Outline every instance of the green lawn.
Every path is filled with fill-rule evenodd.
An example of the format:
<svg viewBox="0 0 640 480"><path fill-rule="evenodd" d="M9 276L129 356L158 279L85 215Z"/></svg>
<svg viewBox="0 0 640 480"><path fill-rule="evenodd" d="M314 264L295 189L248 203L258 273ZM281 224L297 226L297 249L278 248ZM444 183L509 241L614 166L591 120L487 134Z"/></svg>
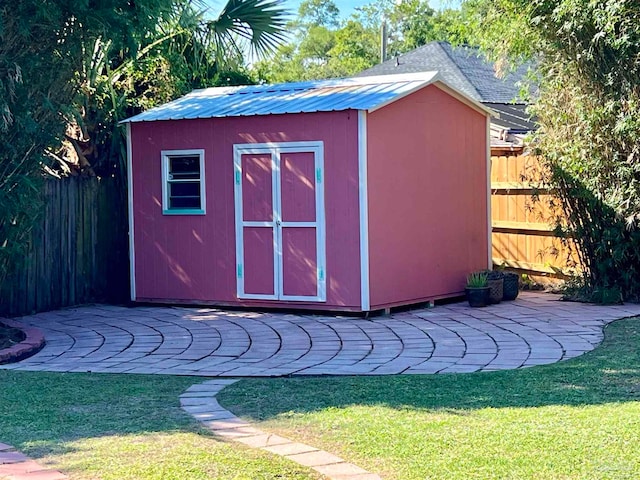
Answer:
<svg viewBox="0 0 640 480"><path fill-rule="evenodd" d="M221 403L236 413L259 422L259 428L279 433L330 451L389 479L624 479L640 479L640 318L617 322L606 329L606 341L601 347L579 358L558 364L515 371L427 376L268 379L243 381L226 388L219 396Z"/></svg>
<svg viewBox="0 0 640 480"><path fill-rule="evenodd" d="M73 479L248 479L308 479L319 478L314 472L273 455L217 440L199 427L191 417L179 408L178 396L189 386L202 379L180 377L96 374L66 374L0 371L0 442L8 443L43 463L64 471Z"/></svg>

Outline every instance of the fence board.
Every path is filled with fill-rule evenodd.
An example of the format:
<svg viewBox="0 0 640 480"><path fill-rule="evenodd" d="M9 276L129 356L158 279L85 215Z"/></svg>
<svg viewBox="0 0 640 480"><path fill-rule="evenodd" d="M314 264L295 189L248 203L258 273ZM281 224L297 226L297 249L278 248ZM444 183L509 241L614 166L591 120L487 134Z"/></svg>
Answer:
<svg viewBox="0 0 640 480"><path fill-rule="evenodd" d="M63 179L48 179L44 186L45 209L39 223L33 229L30 236L26 258L14 270L0 288L0 315L13 316L95 301L125 302L127 298L128 284L127 220L123 213L127 211L117 178L72 177Z"/></svg>
<svg viewBox="0 0 640 480"><path fill-rule="evenodd" d="M502 265L536 274L562 276L568 273L577 263L577 258L572 249L553 234L555 219L560 213L557 200L555 201L551 190L540 184L542 176L541 167L536 157L523 155L492 156L491 185L493 262L498 265Z"/></svg>

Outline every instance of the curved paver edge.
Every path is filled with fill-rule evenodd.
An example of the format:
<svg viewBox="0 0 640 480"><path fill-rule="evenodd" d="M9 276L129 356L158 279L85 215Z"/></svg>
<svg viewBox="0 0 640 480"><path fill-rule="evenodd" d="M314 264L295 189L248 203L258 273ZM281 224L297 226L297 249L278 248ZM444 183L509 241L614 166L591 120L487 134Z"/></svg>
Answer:
<svg viewBox="0 0 640 480"><path fill-rule="evenodd" d="M68 478L67 476L58 471L47 468L41 465L9 445L0 443L0 478L9 480L16 479L24 479L31 478L41 480L64 480Z"/></svg>
<svg viewBox="0 0 640 480"><path fill-rule="evenodd" d="M46 345L44 332L36 327L29 326L4 318L0 318L0 324L21 330L25 335L25 340L8 348L0 350L0 364L11 363L17 362L29 357L39 352Z"/></svg>
<svg viewBox="0 0 640 480"><path fill-rule="evenodd" d="M219 404L215 396L225 387L239 380L232 379L215 379L192 385L180 397L181 407L212 433L229 440L282 456L299 464L313 469L330 479L339 480L380 480L380 477L323 450L254 428L250 423L239 418Z"/></svg>

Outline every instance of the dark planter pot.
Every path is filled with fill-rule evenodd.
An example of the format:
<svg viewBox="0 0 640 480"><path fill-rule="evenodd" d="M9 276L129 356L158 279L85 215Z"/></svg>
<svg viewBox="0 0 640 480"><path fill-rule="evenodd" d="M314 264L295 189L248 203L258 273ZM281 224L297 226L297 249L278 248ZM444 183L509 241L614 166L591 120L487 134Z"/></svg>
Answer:
<svg viewBox="0 0 640 480"><path fill-rule="evenodd" d="M467 301L471 307L483 307L487 306L490 302L490 287L483 287L479 288L465 288Z"/></svg>
<svg viewBox="0 0 640 480"><path fill-rule="evenodd" d="M503 278L497 278L495 279L488 279L487 283L490 290L490 303L495 304L499 303L503 298Z"/></svg>
<svg viewBox="0 0 640 480"><path fill-rule="evenodd" d="M519 276L517 273L509 272L504 272L503 295L503 300L510 301L515 300L519 293Z"/></svg>

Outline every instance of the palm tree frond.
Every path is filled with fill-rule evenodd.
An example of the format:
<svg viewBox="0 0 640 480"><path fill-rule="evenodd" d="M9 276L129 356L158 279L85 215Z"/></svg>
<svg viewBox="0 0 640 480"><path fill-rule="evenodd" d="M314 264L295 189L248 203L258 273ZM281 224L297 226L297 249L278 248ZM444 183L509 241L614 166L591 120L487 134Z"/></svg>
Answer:
<svg viewBox="0 0 640 480"><path fill-rule="evenodd" d="M263 56L276 48L286 40L287 34L285 27L288 19L288 13L282 5L284 0L229 0L216 20L209 22L208 26L217 35L228 38L227 34L235 35L248 41L251 47L258 56ZM237 43L234 39L233 44L237 47Z"/></svg>

